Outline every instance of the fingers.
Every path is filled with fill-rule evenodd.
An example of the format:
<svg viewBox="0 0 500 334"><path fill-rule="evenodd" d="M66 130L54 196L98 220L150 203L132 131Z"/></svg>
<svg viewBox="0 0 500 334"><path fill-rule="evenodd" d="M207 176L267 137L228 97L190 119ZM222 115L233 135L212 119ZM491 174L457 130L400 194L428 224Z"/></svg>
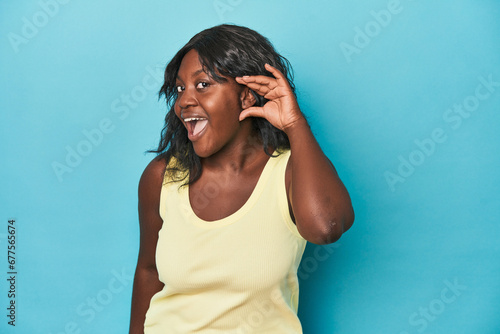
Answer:
<svg viewBox="0 0 500 334"><path fill-rule="evenodd" d="M266 85L271 87L271 89L277 86L278 85L275 79L271 77L260 75L256 75L258 76L249 76L237 77L235 78L238 83L245 84L252 83L262 85Z"/></svg>
<svg viewBox="0 0 500 334"><path fill-rule="evenodd" d="M240 82L256 92L260 95L264 96L273 90L267 86L255 83L252 83Z"/></svg>
<svg viewBox="0 0 500 334"><path fill-rule="evenodd" d="M262 107L252 107L245 109L241 112L239 116L239 120L241 121L248 117L264 117L264 111Z"/></svg>
<svg viewBox="0 0 500 334"><path fill-rule="evenodd" d="M277 69L270 65L266 63L265 67L275 78L268 76L260 75L250 76L236 77L235 80L239 83L247 86L261 95L264 96L278 87L287 88L289 87L288 82L284 75Z"/></svg>
<svg viewBox="0 0 500 334"><path fill-rule="evenodd" d="M279 80L286 80L285 76L279 70L272 66L266 63L265 66L266 70L267 70L272 73L275 78Z"/></svg>
<svg viewBox="0 0 500 334"><path fill-rule="evenodd" d="M274 77L274 78L263 75L246 75L242 77L236 77L236 81L241 84L256 83L256 84L265 85L269 86L270 89L273 89L280 85L280 82L288 84L288 82L284 75L276 68L266 63L264 66Z"/></svg>

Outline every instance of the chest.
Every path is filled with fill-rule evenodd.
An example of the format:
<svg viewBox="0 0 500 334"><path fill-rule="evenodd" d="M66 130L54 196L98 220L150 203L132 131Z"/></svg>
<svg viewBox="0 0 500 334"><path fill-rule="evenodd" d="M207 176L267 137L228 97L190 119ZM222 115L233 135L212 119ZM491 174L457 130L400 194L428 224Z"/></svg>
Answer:
<svg viewBox="0 0 500 334"><path fill-rule="evenodd" d="M156 263L160 279L172 292L191 293L202 291L230 291L241 292L253 289L261 290L281 284L296 269L305 246L305 240L298 238L295 228L287 213L288 208L284 180L284 166L277 165L279 160L271 160L271 164L253 174L246 172L247 178L233 177L216 178L208 173L188 187L166 186L162 191L161 215L163 219L163 225L159 235L156 256Z"/></svg>
<svg viewBox="0 0 500 334"><path fill-rule="evenodd" d="M244 292L250 289L266 289L285 280L288 274L296 269L304 244L289 231L282 219L282 214L275 203L256 202L250 208L246 206L236 214L215 222L201 221L180 209L168 217L159 235L157 250L157 267L161 280L173 291L184 293L192 293L204 291L225 290ZM195 223L189 221L195 218Z"/></svg>
<svg viewBox="0 0 500 334"><path fill-rule="evenodd" d="M207 221L213 221L222 219L231 215L238 211L248 200L251 196L257 184L259 175L254 174L248 175L234 176L224 175L209 175L201 178L189 187L189 202L194 213L201 219Z"/></svg>

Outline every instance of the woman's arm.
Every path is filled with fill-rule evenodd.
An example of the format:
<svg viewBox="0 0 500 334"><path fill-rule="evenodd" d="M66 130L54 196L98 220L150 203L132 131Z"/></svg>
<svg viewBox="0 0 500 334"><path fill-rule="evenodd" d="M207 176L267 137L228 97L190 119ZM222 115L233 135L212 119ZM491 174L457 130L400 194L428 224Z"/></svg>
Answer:
<svg viewBox="0 0 500 334"><path fill-rule="evenodd" d="M291 145L291 155L287 168L289 201L298 230L305 239L316 244L328 244L336 241L352 226L354 219L354 213L349 195L338 175L333 165L324 154L304 118L286 129Z"/></svg>
<svg viewBox="0 0 500 334"><path fill-rule="evenodd" d="M152 296L163 288L163 284L159 281L156 267L155 258L156 247L158 239L158 233L162 225L162 220L159 214L160 195L165 167L165 163L161 160L155 158L146 168L141 177L139 184L139 202L140 246L137 265L135 273L133 288L131 313L130 328L129 334L144 334L144 327L145 315L149 307L150 301Z"/></svg>
<svg viewBox="0 0 500 334"><path fill-rule="evenodd" d="M287 168L287 190L289 201L298 230L305 239L316 244L324 244L331 243L339 239L343 232L347 231L352 226L354 219L354 214L349 194L338 176L334 167L322 151L311 131L299 107L287 80L282 73L266 63L266 69L272 73L275 78L264 76L247 76L235 79L236 81L249 87L269 100L263 107L253 107L243 110L240 116L240 121L249 116L265 117L271 124L285 132L289 138L291 147L291 155Z"/></svg>

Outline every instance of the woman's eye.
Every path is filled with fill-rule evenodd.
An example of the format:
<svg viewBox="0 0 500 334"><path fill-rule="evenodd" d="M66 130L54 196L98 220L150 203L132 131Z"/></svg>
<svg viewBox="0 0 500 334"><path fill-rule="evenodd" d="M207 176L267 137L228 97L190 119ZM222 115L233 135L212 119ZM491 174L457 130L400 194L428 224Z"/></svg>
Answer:
<svg viewBox="0 0 500 334"><path fill-rule="evenodd" d="M209 85L209 83L205 82L200 82L197 84L197 88L200 89L207 88Z"/></svg>
<svg viewBox="0 0 500 334"><path fill-rule="evenodd" d="M178 93L182 92L184 89L184 87L180 86L176 86L176 89Z"/></svg>

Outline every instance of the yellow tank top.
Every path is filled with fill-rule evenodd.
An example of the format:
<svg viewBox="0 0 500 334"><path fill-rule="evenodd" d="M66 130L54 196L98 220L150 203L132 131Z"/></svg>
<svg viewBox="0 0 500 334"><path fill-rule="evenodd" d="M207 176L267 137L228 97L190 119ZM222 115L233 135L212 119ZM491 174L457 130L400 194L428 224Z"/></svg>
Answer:
<svg viewBox="0 0 500 334"><path fill-rule="evenodd" d="M146 334L232 333L237 334L257 333L262 334L295 334L303 332L297 315L299 290L298 285L297 270L306 245L289 215L285 185L285 170L290 154L290 150L276 157L268 160L250 197L241 208L229 216L217 221L204 221L195 215L189 201L188 186L179 188L179 183L163 183L160 199L160 214L163 220L156 251L156 263L160 281L165 284L164 288L152 297L146 316L144 328Z"/></svg>

